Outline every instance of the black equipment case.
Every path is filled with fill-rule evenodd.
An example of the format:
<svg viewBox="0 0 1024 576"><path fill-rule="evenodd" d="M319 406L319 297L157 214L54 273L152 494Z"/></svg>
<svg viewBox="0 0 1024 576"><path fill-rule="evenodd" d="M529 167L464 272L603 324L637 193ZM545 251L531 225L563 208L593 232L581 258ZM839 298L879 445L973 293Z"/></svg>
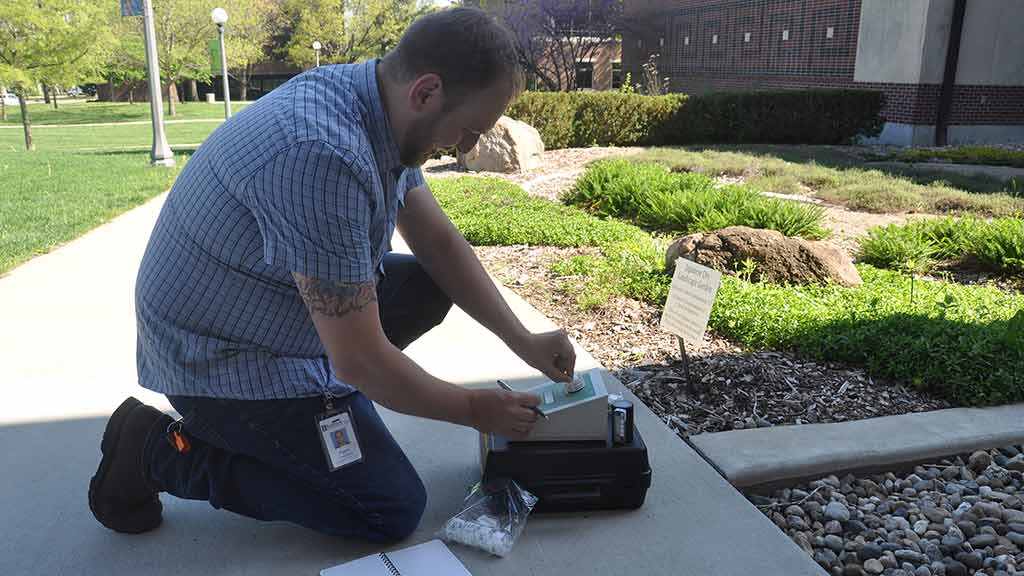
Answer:
<svg viewBox="0 0 1024 576"><path fill-rule="evenodd" d="M610 421L609 436L605 442L594 441L582 442L555 441L535 442L511 442L502 436L480 435L483 482L505 478L511 479L540 499L533 512L571 512L585 510L616 509L636 509L642 505L651 482L652 472L648 461L647 448L634 424L631 444L617 445L613 443Z"/></svg>

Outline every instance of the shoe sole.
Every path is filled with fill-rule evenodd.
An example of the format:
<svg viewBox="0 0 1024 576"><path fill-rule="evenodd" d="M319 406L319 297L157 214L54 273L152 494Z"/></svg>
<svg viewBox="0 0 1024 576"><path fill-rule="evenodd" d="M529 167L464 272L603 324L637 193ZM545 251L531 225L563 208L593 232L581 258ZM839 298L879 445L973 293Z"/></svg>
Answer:
<svg viewBox="0 0 1024 576"><path fill-rule="evenodd" d="M106 527L117 532L135 534L146 532L158 527L162 521L161 511L162 507L156 499L158 509L155 515L149 510L149 503L145 504L138 509L136 513L125 517L130 522L114 523L101 512L95 502L98 489L105 479L111 465L114 451L124 423L135 409L144 405L135 398L130 398L119 406L111 416L105 429L101 443L101 449L102 457L97 471L90 480L88 496L90 509L97 520Z"/></svg>

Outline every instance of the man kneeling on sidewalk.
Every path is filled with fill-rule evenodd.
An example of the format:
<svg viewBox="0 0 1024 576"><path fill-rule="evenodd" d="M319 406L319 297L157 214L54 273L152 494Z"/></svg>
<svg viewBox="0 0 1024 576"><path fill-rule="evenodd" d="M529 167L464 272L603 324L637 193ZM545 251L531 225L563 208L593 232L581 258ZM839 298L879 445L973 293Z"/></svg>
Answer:
<svg viewBox="0 0 1024 576"><path fill-rule="evenodd" d="M418 167L437 149L456 146L467 152L498 119L522 86L512 35L484 11L459 7L420 18L408 29L397 48L382 59L355 65L324 66L303 73L224 123L195 153L169 193L142 261L136 288L139 378L143 387L163 393L182 417L179 421L129 398L110 417L101 444L102 458L89 490L89 506L102 525L120 532L141 533L161 524L160 492L202 501L255 519L290 521L327 534L384 541L405 538L416 529L427 499L422 482L374 409L373 401L397 411L514 437L524 437L534 427L537 396L495 389L471 391L430 376L401 351L443 320L453 302L498 336L521 358L553 380L570 381L576 359L565 332L529 333L513 315L466 242L435 201ZM415 255L389 253L396 225Z"/></svg>

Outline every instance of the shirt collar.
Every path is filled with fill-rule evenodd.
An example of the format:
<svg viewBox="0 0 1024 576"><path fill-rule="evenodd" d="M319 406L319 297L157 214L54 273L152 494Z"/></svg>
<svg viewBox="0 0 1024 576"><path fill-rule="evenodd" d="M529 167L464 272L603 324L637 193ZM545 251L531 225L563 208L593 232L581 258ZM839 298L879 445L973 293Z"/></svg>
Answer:
<svg viewBox="0 0 1024 576"><path fill-rule="evenodd" d="M355 82L355 92L364 105L365 114L364 119L373 149L380 165L392 172L399 173L406 168L401 164L399 147L394 139L377 81L376 70L379 59L373 59L358 65L357 76L361 76L360 81Z"/></svg>

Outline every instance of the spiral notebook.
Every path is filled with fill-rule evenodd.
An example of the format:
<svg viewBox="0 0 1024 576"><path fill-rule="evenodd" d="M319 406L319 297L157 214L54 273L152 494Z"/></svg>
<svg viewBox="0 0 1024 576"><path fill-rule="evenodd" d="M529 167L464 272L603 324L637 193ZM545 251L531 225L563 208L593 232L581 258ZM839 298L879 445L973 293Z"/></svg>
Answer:
<svg viewBox="0 0 1024 576"><path fill-rule="evenodd" d="M396 551L371 555L343 564L322 570L319 576L471 576L464 566L441 540L433 540L422 544Z"/></svg>

